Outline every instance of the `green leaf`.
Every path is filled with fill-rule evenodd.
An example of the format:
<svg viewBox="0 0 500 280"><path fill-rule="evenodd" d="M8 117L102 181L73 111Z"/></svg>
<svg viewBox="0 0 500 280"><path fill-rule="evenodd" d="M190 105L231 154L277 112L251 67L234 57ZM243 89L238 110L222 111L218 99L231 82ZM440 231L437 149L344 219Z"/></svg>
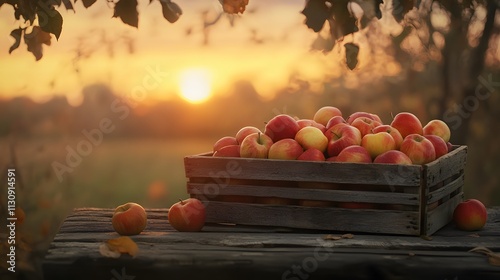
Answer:
<svg viewBox="0 0 500 280"><path fill-rule="evenodd" d="M315 32L319 32L323 27L325 22L330 15L330 11L324 0L310 0L306 2L305 7L301 13L306 17L305 24Z"/></svg>
<svg viewBox="0 0 500 280"><path fill-rule="evenodd" d="M83 5L86 9L87 8L93 5L96 1L97 0L82 0Z"/></svg>
<svg viewBox="0 0 500 280"><path fill-rule="evenodd" d="M39 9L37 12L37 16L38 18L39 24L42 30L48 33L51 33L55 35L56 39L59 39L60 35L62 31L63 19L60 13L52 7L52 9L48 10Z"/></svg>
<svg viewBox="0 0 500 280"><path fill-rule="evenodd" d="M20 46L21 38L22 38L22 34L24 30L23 28L19 28L11 31L10 36L12 36L15 40L14 44L9 48L9 54Z"/></svg>
<svg viewBox="0 0 500 280"><path fill-rule="evenodd" d="M343 46L345 46L346 52L346 63L350 70L352 70L357 66L358 62L359 46L353 43L347 43Z"/></svg>
<svg viewBox="0 0 500 280"><path fill-rule="evenodd" d="M124 23L137 28L138 26L139 15L137 10L137 6L138 4L137 0L120 0L115 4L113 17L119 17L122 21Z"/></svg>

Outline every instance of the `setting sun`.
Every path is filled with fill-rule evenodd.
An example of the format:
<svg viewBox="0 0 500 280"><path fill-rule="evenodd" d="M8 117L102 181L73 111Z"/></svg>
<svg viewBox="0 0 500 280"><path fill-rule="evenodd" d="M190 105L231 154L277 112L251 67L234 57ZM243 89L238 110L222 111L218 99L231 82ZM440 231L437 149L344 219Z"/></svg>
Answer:
<svg viewBox="0 0 500 280"><path fill-rule="evenodd" d="M181 97L189 102L194 103L200 103L206 101L210 97L211 93L211 79L209 74L206 70L200 69L190 69L183 71L180 75L180 91Z"/></svg>

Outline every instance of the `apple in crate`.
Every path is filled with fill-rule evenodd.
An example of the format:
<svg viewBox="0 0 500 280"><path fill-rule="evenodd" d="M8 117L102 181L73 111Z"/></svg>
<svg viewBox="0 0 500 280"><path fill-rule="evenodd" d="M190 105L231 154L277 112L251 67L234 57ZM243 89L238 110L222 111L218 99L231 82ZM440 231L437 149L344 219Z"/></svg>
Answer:
<svg viewBox="0 0 500 280"><path fill-rule="evenodd" d="M238 145L230 145L223 147L216 151L213 155L215 157L240 157L240 146Z"/></svg>
<svg viewBox="0 0 500 280"><path fill-rule="evenodd" d="M395 128L399 131L403 138L403 139L407 136L411 134L418 134L422 135L423 134L423 130L422 125L420 121L414 114L406 112L402 112L397 114L394 118L391 123L391 126Z"/></svg>
<svg viewBox="0 0 500 280"><path fill-rule="evenodd" d="M378 115L366 112L356 112L352 114L351 114L346 121L348 124L352 124L354 120L360 117L366 117L376 121L380 123L383 123Z"/></svg>
<svg viewBox="0 0 500 280"><path fill-rule="evenodd" d="M356 145L355 145L344 148L339 154L333 161L338 162L362 163L371 163L372 161L371 157L369 153L364 147Z"/></svg>
<svg viewBox="0 0 500 280"><path fill-rule="evenodd" d="M394 150L396 146L394 139L389 133L385 132L380 132L373 134L367 134L362 138L361 145L363 147L368 151L373 160L377 156L386 152L390 150Z"/></svg>
<svg viewBox="0 0 500 280"><path fill-rule="evenodd" d="M213 151L214 153L221 149L222 148L231 145L237 145L239 144L235 137L229 136L225 136L216 141L213 147Z"/></svg>
<svg viewBox="0 0 500 280"><path fill-rule="evenodd" d="M381 123L372 119L365 117L359 117L353 121L351 125L355 127L360 131L362 136L372 133L372 130L376 127L381 125Z"/></svg>
<svg viewBox="0 0 500 280"><path fill-rule="evenodd" d="M311 126L315 127L319 129L323 132L327 131L326 130L326 127L323 125L318 123L313 120L309 119L300 119L296 121L299 126L299 130L302 128L309 126Z"/></svg>
<svg viewBox="0 0 500 280"><path fill-rule="evenodd" d="M297 160L310 161L325 161L325 157L323 153L319 150L314 148L312 148L305 150L297 159Z"/></svg>
<svg viewBox="0 0 500 280"><path fill-rule="evenodd" d="M168 212L168 220L171 226L175 229L182 232L189 232L200 231L203 227L205 223L206 217L206 211L205 207L201 201L195 198L187 198L189 199L181 200L171 206Z"/></svg>
<svg viewBox="0 0 500 280"><path fill-rule="evenodd" d="M259 132L248 135L243 141L240 146L240 157L247 158L267 158L269 150L273 142L271 138L265 134Z"/></svg>
<svg viewBox="0 0 500 280"><path fill-rule="evenodd" d="M247 136L254 133L262 133L259 129L253 126L245 126L238 131L235 137L237 141L237 144L241 144L246 137Z"/></svg>
<svg viewBox="0 0 500 280"><path fill-rule="evenodd" d="M445 141L440 137L436 135L424 135L424 137L430 141L433 145L435 150L436 158L436 159L448 153L448 147Z"/></svg>
<svg viewBox="0 0 500 280"><path fill-rule="evenodd" d="M342 116L335 116L330 119L325 127L326 130L325 131L332 127L336 125L336 124L343 123L345 124L346 122Z"/></svg>
<svg viewBox="0 0 500 280"><path fill-rule="evenodd" d="M390 150L376 157L373 162L375 163L392 164L408 165L412 165L412 161L411 160L407 155L402 152L398 150Z"/></svg>
<svg viewBox="0 0 500 280"><path fill-rule="evenodd" d="M396 128L392 127L389 125L381 125L376 127L371 131L374 133L382 132L386 132L390 134L393 138L395 142L396 146L395 149L399 149L401 144L403 140L403 138L401 134Z"/></svg>
<svg viewBox="0 0 500 280"><path fill-rule="evenodd" d="M449 141L451 136L451 132L448 126L445 122L441 120L436 119L428 122L423 128L423 134L426 135L436 135L442 138L445 142Z"/></svg>
<svg viewBox="0 0 500 280"><path fill-rule="evenodd" d="M411 159L413 164L425 164L430 162L436 159L435 149L432 143L427 139L423 136L418 134L410 134L404 138L403 142L402 142L400 150L404 153Z"/></svg>
<svg viewBox="0 0 500 280"><path fill-rule="evenodd" d="M454 211L453 215L453 219L457 227L462 230L469 231L479 230L483 228L486 223L487 219L487 212L486 208L482 202L476 199L467 199L457 205Z"/></svg>
<svg viewBox="0 0 500 280"><path fill-rule="evenodd" d="M337 116L342 116L342 115L341 111L337 108L332 106L325 106L316 111L316 112L313 118L313 120L325 126L326 126L328 122L332 117Z"/></svg>
<svg viewBox="0 0 500 280"><path fill-rule="evenodd" d="M280 114L272 118L265 126L264 133L271 138L274 143L282 139L290 138L294 139L295 135L299 130L299 125L295 119L288 115L284 114Z"/></svg>
<svg viewBox="0 0 500 280"><path fill-rule="evenodd" d="M321 130L315 127L309 126L301 129L295 134L295 139L303 148L305 150L312 148L318 149L323 152L327 150L326 149L328 144L328 139Z"/></svg>
<svg viewBox="0 0 500 280"><path fill-rule="evenodd" d="M345 124L337 124L329 130L327 130L326 134L330 133L331 137L328 143L327 152L329 157L337 156L343 149L349 146L356 145L361 145L361 135L360 131L356 128L352 126Z"/></svg>
<svg viewBox="0 0 500 280"><path fill-rule="evenodd" d="M294 160L298 158L303 152L303 148L298 142L293 139L286 138L288 139L282 139L272 144L269 150L268 157L270 159L275 159Z"/></svg>
<svg viewBox="0 0 500 280"><path fill-rule="evenodd" d="M147 214L144 208L140 205L136 203L130 202L125 204L121 205L116 208L112 217L112 225L115 231L121 235L135 235L139 234L146 228L147 222Z"/></svg>

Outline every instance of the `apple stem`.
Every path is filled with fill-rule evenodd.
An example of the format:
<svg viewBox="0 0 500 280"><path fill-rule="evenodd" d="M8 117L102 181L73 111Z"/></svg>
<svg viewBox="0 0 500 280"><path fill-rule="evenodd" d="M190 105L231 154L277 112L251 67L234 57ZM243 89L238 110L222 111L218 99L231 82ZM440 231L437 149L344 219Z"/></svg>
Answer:
<svg viewBox="0 0 500 280"><path fill-rule="evenodd" d="M258 144L262 144L261 139L261 134L262 133L258 132L258 137L257 142Z"/></svg>
<svg viewBox="0 0 500 280"><path fill-rule="evenodd" d="M182 206L183 205L185 204L184 200L183 200L179 198L179 200Z"/></svg>

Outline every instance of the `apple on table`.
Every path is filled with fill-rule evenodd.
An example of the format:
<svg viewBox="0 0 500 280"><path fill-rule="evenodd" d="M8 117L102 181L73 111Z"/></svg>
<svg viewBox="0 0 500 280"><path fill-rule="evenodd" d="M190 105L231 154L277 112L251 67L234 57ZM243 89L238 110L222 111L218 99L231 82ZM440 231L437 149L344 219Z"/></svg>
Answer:
<svg viewBox="0 0 500 280"><path fill-rule="evenodd" d="M200 231L203 227L205 223L206 217L206 210L204 204L199 200L195 198L187 198L189 199L181 200L171 206L168 212L168 220L171 226L175 229L182 232L191 232Z"/></svg>
<svg viewBox="0 0 500 280"><path fill-rule="evenodd" d="M487 219L487 210L483 203L476 199L468 199L459 203L456 207L453 214L453 220L455 223L457 228L467 231L474 231L482 229L486 223Z"/></svg>
<svg viewBox="0 0 500 280"><path fill-rule="evenodd" d="M130 202L116 207L112 217L112 225L115 231L121 235L135 235L139 234L146 228L147 222L147 214L144 208L140 205L136 203Z"/></svg>

